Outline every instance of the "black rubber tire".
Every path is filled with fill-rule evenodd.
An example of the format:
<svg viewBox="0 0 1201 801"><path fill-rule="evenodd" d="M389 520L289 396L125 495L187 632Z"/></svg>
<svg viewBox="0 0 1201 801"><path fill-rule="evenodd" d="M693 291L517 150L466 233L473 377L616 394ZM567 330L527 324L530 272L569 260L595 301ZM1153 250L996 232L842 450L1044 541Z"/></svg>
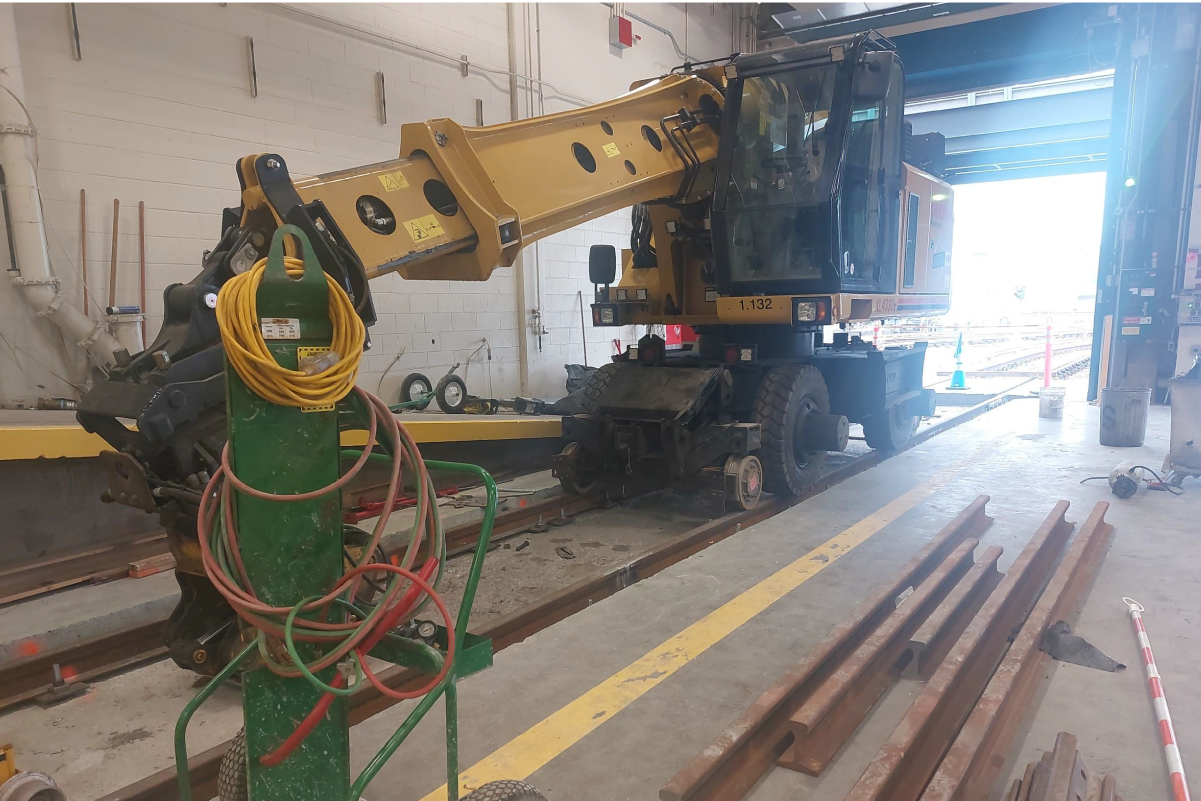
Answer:
<svg viewBox="0 0 1201 801"><path fill-rule="evenodd" d="M218 778L218 795L219 801L248 801L248 782L246 762L245 728L238 730L220 764Z"/></svg>
<svg viewBox="0 0 1201 801"><path fill-rule="evenodd" d="M619 365L611 362L601 366L589 375L580 391L583 414L598 414L600 398L615 374Z"/></svg>
<svg viewBox="0 0 1201 801"><path fill-rule="evenodd" d="M414 383L424 388L419 391L424 394L430 394L433 390L433 383L423 374L414 372L407 375L403 380L400 388L399 403L405 403L414 399L412 390ZM423 402L406 408L410 409L423 410L427 408L432 400L432 396Z"/></svg>
<svg viewBox="0 0 1201 801"><path fill-rule="evenodd" d="M439 407L444 413L453 414L462 413L468 397L465 382L455 374L447 374L440 379L436 387L435 398ZM447 395L448 391L455 391L451 388L457 388L459 401L456 405Z"/></svg>
<svg viewBox="0 0 1201 801"><path fill-rule="evenodd" d="M830 410L828 390L819 370L809 365L788 365L768 369L762 376L755 401L755 421L761 425L762 443L758 455L763 468L765 490L775 495L790 496L799 495L816 483L826 460L826 451L807 452L804 463L798 461L795 444L797 436L797 418L805 408L828 414Z"/></svg>
<svg viewBox="0 0 1201 801"><path fill-rule="evenodd" d="M914 416L898 417L895 406L884 417L878 418L874 416L866 418L862 424L867 445L873 449L888 452L893 452L903 447L909 440L916 430L920 418Z"/></svg>
<svg viewBox="0 0 1201 801"><path fill-rule="evenodd" d="M488 783L478 788L465 797L462 801L547 801L545 796L532 786L522 781L510 780L500 780Z"/></svg>

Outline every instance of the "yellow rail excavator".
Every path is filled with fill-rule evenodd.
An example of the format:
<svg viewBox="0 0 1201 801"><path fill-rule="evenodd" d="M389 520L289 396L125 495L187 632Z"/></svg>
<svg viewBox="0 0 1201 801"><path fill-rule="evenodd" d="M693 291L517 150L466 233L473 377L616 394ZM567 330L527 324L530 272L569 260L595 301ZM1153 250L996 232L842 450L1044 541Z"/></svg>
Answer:
<svg viewBox="0 0 1201 801"><path fill-rule="evenodd" d="M214 310L221 285L263 257L277 227L291 224L305 232L323 269L346 290L367 325L376 319L368 281L394 271L407 278L483 281L533 242L600 216L634 207L630 248L619 254L609 246L592 247L588 272L596 290L591 315L596 326L684 324L698 332L695 348L673 351L652 334L592 374L580 395L579 413L563 418L564 451L554 459L554 470L568 490L584 491L607 474L646 474L697 485L722 504L749 509L763 492L799 494L815 482L827 453L846 448L850 421L862 424L869 446L900 448L932 407L932 392L921 386L925 346L878 349L845 330L850 322L945 313L949 304L952 189L907 161L903 66L890 42L870 33L684 67L595 106L481 128L465 128L448 118L403 125L398 160L296 180L279 154L248 155L237 163L242 205L224 211L221 236L194 280L165 289L163 327L144 353L129 355L83 398L77 418L117 449L107 454L112 498L160 514L167 528L183 596L167 630L175 661L206 674L218 665L194 663L195 644L227 627L234 614L209 584L196 557L195 520L200 494L226 439L223 353Z"/></svg>

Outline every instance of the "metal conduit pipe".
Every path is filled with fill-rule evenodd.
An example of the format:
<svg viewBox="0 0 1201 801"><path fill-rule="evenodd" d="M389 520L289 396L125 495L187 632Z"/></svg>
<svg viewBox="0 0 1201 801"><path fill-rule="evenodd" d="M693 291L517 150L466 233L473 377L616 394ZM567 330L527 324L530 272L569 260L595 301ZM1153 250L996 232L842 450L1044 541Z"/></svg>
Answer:
<svg viewBox="0 0 1201 801"><path fill-rule="evenodd" d="M519 374L518 379L520 395L530 394L530 369L529 338L530 328L527 322L526 275L523 253L519 251L516 255L513 263L516 298L516 308L519 354ZM518 22L516 5L510 2L506 4L507 15L508 77L510 120L516 122L520 117L520 108L518 92L518 73L517 30Z"/></svg>
<svg viewBox="0 0 1201 801"><path fill-rule="evenodd" d="M114 352L122 347L117 340L105 331L102 323L90 318L69 304L52 270L37 180L34 156L34 131L24 105L24 88L15 25L14 9L12 3L0 3L0 165L5 175L8 222L17 263L10 273L13 284L21 289L27 301L39 316L46 317L87 350L94 360L105 366L115 364Z"/></svg>

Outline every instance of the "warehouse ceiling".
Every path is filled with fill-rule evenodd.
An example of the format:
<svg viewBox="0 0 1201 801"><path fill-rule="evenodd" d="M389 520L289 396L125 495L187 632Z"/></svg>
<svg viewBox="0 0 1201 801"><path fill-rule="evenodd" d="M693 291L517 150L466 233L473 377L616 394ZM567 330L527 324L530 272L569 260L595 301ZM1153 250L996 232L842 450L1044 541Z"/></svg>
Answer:
<svg viewBox="0 0 1201 801"><path fill-rule="evenodd" d="M1112 21L1112 6L1102 4L894 3L848 3L840 4L763 4L760 20L760 43L767 48L839 37L874 28L894 41L906 67L909 114L916 135L936 130L947 137L947 172L952 184L1104 170L1108 151L1108 123L1112 101L1111 73L1116 51L1116 27Z"/></svg>

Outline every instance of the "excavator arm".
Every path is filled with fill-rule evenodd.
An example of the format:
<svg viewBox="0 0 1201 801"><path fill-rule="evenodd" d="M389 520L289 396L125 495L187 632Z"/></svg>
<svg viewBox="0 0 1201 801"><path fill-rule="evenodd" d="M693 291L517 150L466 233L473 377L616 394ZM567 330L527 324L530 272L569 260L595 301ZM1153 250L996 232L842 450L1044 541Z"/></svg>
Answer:
<svg viewBox="0 0 1201 801"><path fill-rule="evenodd" d="M407 124L401 127L401 159L304 179L290 179L282 159L275 155L247 157L238 164L243 190L242 225L268 214L278 224L295 205L320 204L339 229L345 245L359 257L367 279L394 271L409 279L486 280L495 269L511 265L519 251L530 243L633 204L672 198L685 202L708 195L712 182L697 179L712 166L717 154L717 123L723 96L710 82L692 75L671 75L648 83L616 99L585 108L480 128L466 128L449 119Z"/></svg>
<svg viewBox="0 0 1201 801"><path fill-rule="evenodd" d="M222 353L214 310L221 285L262 258L276 228L289 223L305 231L324 270L345 288L368 327L375 319L368 281L391 271L415 279L486 280L494 270L511 265L521 249L534 241L631 205L664 200L686 203L708 196L717 149L721 105L720 69L694 74L674 74L642 84L621 97L589 107L487 127L466 128L449 119L402 125L400 159L307 178L293 178L280 154L247 155L237 163L242 205L225 210L219 244L205 254L201 271L192 281L166 288L162 326L154 342L139 354L118 353L119 365L83 398L78 416L81 424L164 480L197 482L223 432Z"/></svg>
<svg viewBox="0 0 1201 801"><path fill-rule="evenodd" d="M116 450L102 456L111 488L106 498L160 514L181 571L201 575L194 539L196 505L225 439L223 355L215 313L217 295L226 280L250 268L264 254L276 228L291 223L305 232L323 269L345 288L368 327L375 321L369 279L392 272L414 279L485 280L498 268L509 267L525 245L634 204L665 200L687 203L708 197L718 146L721 70L704 73L671 75L645 83L618 98L585 108L487 127L465 128L449 118L403 125L399 159L313 177L294 178L280 154L247 155L236 164L242 204L224 211L220 241L205 255L197 277L165 289L163 323L154 341L141 354L118 353L119 364L82 398L77 417L85 429L100 435ZM189 620L205 620L203 612L192 611Z"/></svg>

